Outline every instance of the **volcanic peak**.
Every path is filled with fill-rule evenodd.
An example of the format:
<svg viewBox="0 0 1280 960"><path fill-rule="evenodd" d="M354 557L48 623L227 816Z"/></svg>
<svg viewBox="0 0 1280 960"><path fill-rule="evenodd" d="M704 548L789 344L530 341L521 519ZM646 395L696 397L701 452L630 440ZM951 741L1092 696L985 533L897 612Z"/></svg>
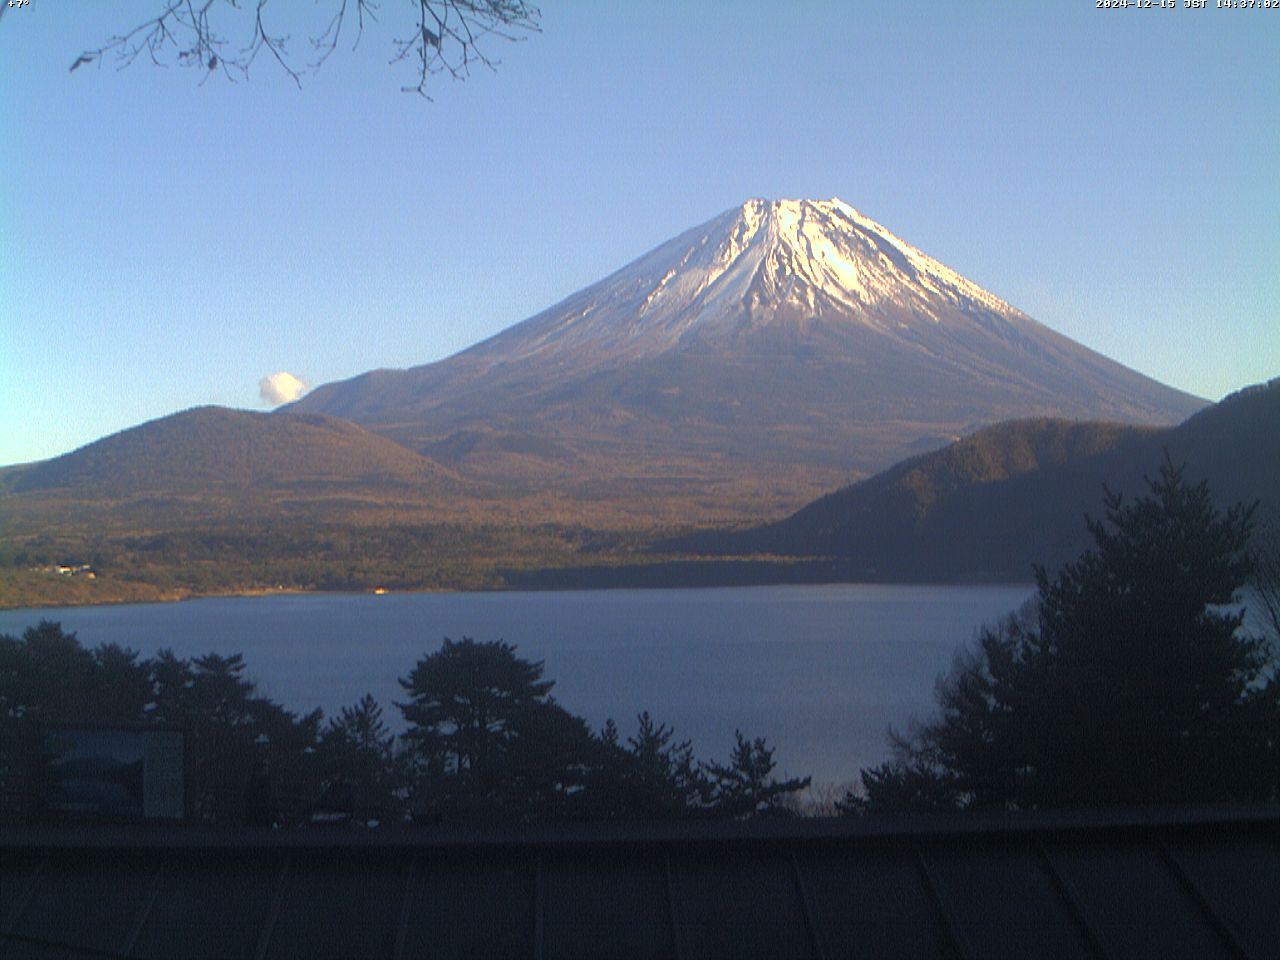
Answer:
<svg viewBox="0 0 1280 960"><path fill-rule="evenodd" d="M826 201L798 200L750 200L740 209L740 222L758 232L763 228L779 269L775 270L775 281L797 278L851 309L868 309L885 302L903 303L904 290L913 290L921 300L935 295L953 303L967 299L1001 312L1013 311L1007 304L914 247L837 197Z"/></svg>
<svg viewBox="0 0 1280 960"><path fill-rule="evenodd" d="M568 454L603 465L599 477L610 482L627 471L650 477L656 459L703 476L711 452L735 484L740 474L776 478L778 463L793 464L802 483L815 483L817 469L840 470L834 483L983 425L1014 417L1043 416L1156 423L1180 421L1204 402L1162 386L1045 327L904 241L841 200L753 200L694 227L549 308L447 359L402 371L381 371L315 389L296 409L348 417L418 451L435 454L478 431L496 431L520 447L520 471L549 440L558 455L543 457L547 471L563 471Z"/></svg>
<svg viewBox="0 0 1280 960"><path fill-rule="evenodd" d="M756 302L791 301L814 309L822 298L853 311L870 313L864 319L877 326L874 316L881 306L914 307L916 313L934 321L938 320L938 299L952 306L967 302L1007 314L1015 311L1009 305L907 243L839 198L828 200L749 200L735 212L704 275L703 288L712 288L723 276L734 274L740 262L750 276L749 300Z"/></svg>
<svg viewBox="0 0 1280 960"><path fill-rule="evenodd" d="M848 204L833 200L751 200L661 245L610 276L470 350L474 358L501 356L503 362L572 353L632 360L695 343L721 343L762 328L815 322L867 329L898 338L911 327L941 325L961 311L1029 324L1025 315L901 239Z"/></svg>

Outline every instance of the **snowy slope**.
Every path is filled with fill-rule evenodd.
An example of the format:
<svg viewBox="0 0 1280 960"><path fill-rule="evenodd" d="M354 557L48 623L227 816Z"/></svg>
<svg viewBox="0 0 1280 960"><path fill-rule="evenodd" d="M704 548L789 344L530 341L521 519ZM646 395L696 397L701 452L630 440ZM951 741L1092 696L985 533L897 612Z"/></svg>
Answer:
<svg viewBox="0 0 1280 960"><path fill-rule="evenodd" d="M755 327L778 320L779 307L792 307L791 316L806 312L832 313L888 336L898 336L910 327L903 314L927 323L941 324L956 311L988 311L999 317L1026 319L1020 312L908 244L839 199L824 201L752 201L664 244L610 276L486 345L510 361L552 352L583 349L630 359L662 353L694 339L713 342L739 334L745 322Z"/></svg>
<svg viewBox="0 0 1280 960"><path fill-rule="evenodd" d="M315 390L295 407L350 418L405 444L497 480L515 468L509 454L519 450L521 476L563 483L652 474L654 460L668 461L684 476L795 486L801 476L818 482L876 469L988 423L1016 417L1051 416L1161 424L1177 423L1204 405L1203 401L1164 386L1059 335L917 249L839 199L769 201L756 199L685 232L567 299L444 361L400 371L381 370Z"/></svg>

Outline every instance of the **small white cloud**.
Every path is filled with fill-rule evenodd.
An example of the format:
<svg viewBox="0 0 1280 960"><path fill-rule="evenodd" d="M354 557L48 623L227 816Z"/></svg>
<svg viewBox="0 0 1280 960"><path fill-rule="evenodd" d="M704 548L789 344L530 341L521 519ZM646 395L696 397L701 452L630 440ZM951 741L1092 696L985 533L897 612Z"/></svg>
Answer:
<svg viewBox="0 0 1280 960"><path fill-rule="evenodd" d="M274 406L293 401L299 398L307 389L305 383L291 373L281 371L265 377L259 381L260 396L265 403Z"/></svg>

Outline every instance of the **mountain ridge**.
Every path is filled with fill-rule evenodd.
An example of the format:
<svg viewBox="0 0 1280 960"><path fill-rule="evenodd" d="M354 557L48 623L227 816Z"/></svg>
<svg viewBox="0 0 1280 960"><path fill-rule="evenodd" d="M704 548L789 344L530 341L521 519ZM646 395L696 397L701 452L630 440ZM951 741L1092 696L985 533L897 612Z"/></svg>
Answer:
<svg viewBox="0 0 1280 960"><path fill-rule="evenodd" d="M846 573L870 578L955 579L965 576L993 579L1026 577L1035 562L1052 568L1074 557L1089 541L1082 517L1102 515L1103 486L1131 497L1140 494L1166 457L1176 466L1185 464L1190 482L1207 481L1218 504L1259 502L1259 523L1280 524L1280 378L1236 392L1171 429L1047 420L1014 421L988 427L941 450L907 460L871 478L826 495L779 522L738 532L701 535L659 547L725 555L766 553L775 555L841 558Z"/></svg>
<svg viewBox="0 0 1280 960"><path fill-rule="evenodd" d="M616 527L616 507L585 521L579 510L555 520L539 500L488 499L470 482L446 491L431 483L366 482L338 473L300 475L287 456L288 473L275 486L152 483L147 489L88 472L16 494L10 487L21 468L0 473L0 606L175 599L187 596L289 589L551 588L713 586L851 581L968 582L1025 580L1034 562L1051 567L1077 554L1085 539L1083 515L1100 513L1103 483L1135 496L1166 455L1187 465L1191 482L1207 479L1219 503L1260 499L1268 522L1280 521L1280 385L1280 381L1243 391L1169 429L1035 419L995 425L939 451L912 458L879 475L821 498L786 521L743 531L662 539L663 526L689 526L688 513L648 514L647 526ZM190 411L124 432L126 439L202 421L253 430L264 422L368 438L359 428L324 418L279 417L215 409ZM57 575L58 568L91 564L97 579ZM381 440L394 456L420 469L417 456ZM118 437L85 453L125 449ZM205 452L220 458L222 445L204 443ZM672 492L679 497L689 481L677 481Z"/></svg>
<svg viewBox="0 0 1280 960"><path fill-rule="evenodd" d="M560 302L446 359L402 370L380 370L319 387L287 409L347 417L416 451L459 450L476 430L498 431L514 444L555 451L540 468L535 457L510 470L497 455L445 461L464 475L495 482L557 483L567 491L617 478L643 483L657 461L709 483L732 485L738 476L768 481L783 493L771 503L748 495L743 504L761 510L798 506L820 486L828 489L990 423L1030 415L1176 424L1205 402L1164 386L1062 336L936 261L842 201L753 201L690 229Z"/></svg>
<svg viewBox="0 0 1280 960"><path fill-rule="evenodd" d="M350 483L387 482L455 486L459 480L442 466L342 419L316 414L278 415L203 405L153 420L108 436L56 458L11 469L6 478L6 488L13 493L90 488L99 493L137 493L160 490L224 487L261 488L309 483Z"/></svg>

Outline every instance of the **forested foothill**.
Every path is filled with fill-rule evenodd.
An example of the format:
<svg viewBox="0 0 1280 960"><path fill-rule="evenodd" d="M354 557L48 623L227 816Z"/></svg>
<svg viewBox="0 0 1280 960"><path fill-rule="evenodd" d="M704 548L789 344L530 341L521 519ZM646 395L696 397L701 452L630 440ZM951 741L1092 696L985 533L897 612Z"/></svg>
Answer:
<svg viewBox="0 0 1280 960"><path fill-rule="evenodd" d="M1011 582L1024 580L1035 561L1055 571L1090 545L1079 517L1095 508L1101 483L1136 491L1165 451L1196 480L1208 479L1218 505L1259 501L1258 523L1280 525L1280 447L1274 440L1280 420L1280 381L1245 389L1170 429L1045 419L1002 422L818 499L777 523L741 528L805 503L824 488L819 473L808 473L814 495L755 498L721 485L684 480L642 492L622 482L539 490L533 476L507 486L460 473L470 455L529 457L488 435L430 459L347 422L324 416L198 408L135 427L44 463L0 468L0 607L53 606L289 591L556 589L743 585L806 582ZM673 464L649 465L662 475L684 476ZM58 572L86 567L93 577Z"/></svg>
<svg viewBox="0 0 1280 960"><path fill-rule="evenodd" d="M1118 490L1137 491L1165 455L1187 466L1189 479L1208 481L1217 506L1259 501L1255 519L1261 524L1280 524L1280 379L1240 390L1170 429L1050 419L1014 420L985 427L944 448L905 460L874 476L819 498L780 522L732 533L708 533L667 544L668 549L694 550L717 555L768 554L802 557L827 557L845 563L848 579L917 582L993 582L1023 580L1035 562L1055 571L1091 546L1080 517L1096 510L1099 490L1104 483Z"/></svg>

